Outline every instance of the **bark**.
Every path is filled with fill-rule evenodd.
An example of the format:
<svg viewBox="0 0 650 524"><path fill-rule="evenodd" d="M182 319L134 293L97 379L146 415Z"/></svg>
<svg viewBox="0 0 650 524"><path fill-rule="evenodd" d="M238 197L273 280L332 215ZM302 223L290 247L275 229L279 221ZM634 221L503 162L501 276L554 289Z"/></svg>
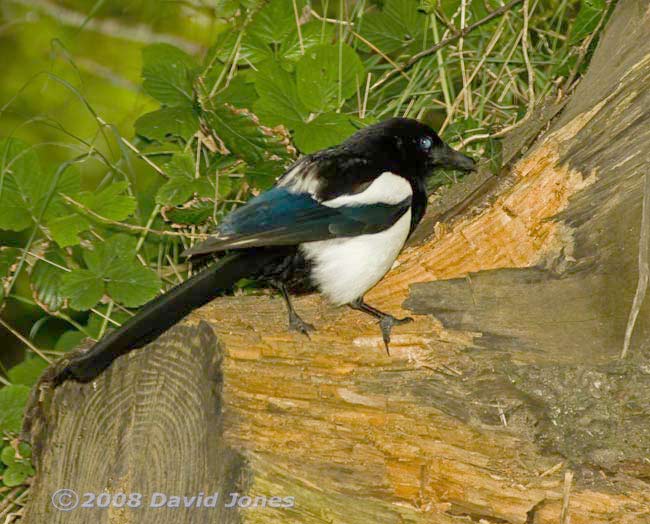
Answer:
<svg viewBox="0 0 650 524"><path fill-rule="evenodd" d="M390 357L385 353L377 325L361 313L330 307L316 295L296 300L296 309L319 329L310 339L287 331L282 302L262 295L218 299L147 347L120 359L91 385L68 383L53 391L45 379L35 391L25 427L34 445L38 471L25 522L145 522L444 523L471 522L534 524L642 523L650 520L650 306L643 299L647 284L650 211L650 9L644 0L623 0L618 4L596 50L588 73L569 99L544 105L506 146L506 152L530 144L528 151L496 176L482 171L448 193L432 210L397 266L367 297L369 303L398 315L414 314L416 322L395 328ZM235 491L252 496L296 497L293 508L174 510L167 509L54 511L49 498L59 488L91 491L190 494L220 492L222 498Z"/></svg>

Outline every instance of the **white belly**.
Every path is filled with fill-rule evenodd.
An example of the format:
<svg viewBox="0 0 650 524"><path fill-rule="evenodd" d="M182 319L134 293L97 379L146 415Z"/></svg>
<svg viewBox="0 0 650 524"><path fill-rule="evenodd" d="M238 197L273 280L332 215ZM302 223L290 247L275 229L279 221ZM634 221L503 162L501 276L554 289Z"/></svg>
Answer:
<svg viewBox="0 0 650 524"><path fill-rule="evenodd" d="M312 278L319 289L334 305L346 304L362 296L378 282L390 269L401 250L409 233L411 217L410 209L392 226L383 232L348 238L342 238L301 244L302 253L312 262Z"/></svg>

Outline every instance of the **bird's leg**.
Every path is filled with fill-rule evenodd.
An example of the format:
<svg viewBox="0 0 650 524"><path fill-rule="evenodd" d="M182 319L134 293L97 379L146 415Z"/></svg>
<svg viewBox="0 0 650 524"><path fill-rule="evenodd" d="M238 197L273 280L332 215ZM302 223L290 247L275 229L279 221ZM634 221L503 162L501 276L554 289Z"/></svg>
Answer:
<svg viewBox="0 0 650 524"><path fill-rule="evenodd" d="M286 304L289 317L289 329L292 330L297 331L305 335L309 338L309 331L314 331L315 327L311 324L303 320L297 313L293 307L288 291L284 283L279 282L275 282L274 285L281 293Z"/></svg>
<svg viewBox="0 0 650 524"><path fill-rule="evenodd" d="M394 325L399 325L412 322L414 318L408 317L399 319L389 314L383 312L369 305L361 297L348 304L353 309L362 311L378 319L387 353L389 355L389 347L391 330Z"/></svg>

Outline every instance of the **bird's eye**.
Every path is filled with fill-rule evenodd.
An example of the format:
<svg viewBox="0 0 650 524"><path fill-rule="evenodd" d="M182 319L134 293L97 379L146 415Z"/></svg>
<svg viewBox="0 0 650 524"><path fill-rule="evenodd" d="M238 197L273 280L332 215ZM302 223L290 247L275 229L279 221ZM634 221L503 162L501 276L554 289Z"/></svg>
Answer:
<svg viewBox="0 0 650 524"><path fill-rule="evenodd" d="M421 149L425 151L427 151L432 148L433 143L432 139L430 137L426 136L424 137L420 137L418 140L418 144Z"/></svg>

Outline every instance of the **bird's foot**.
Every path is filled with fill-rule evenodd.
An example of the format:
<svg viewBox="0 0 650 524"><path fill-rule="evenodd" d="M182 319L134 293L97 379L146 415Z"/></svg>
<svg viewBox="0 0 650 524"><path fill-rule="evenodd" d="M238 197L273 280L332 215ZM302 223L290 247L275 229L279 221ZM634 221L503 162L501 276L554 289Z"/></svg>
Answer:
<svg viewBox="0 0 650 524"><path fill-rule="evenodd" d="M384 314L379 321L380 329L381 327L382 336L385 346L387 354L390 355L389 346L390 341L390 337L393 326L400 325L408 323L413 322L413 318L410 317L398 318L388 314Z"/></svg>
<svg viewBox="0 0 650 524"><path fill-rule="evenodd" d="M290 312L289 317L289 330L297 331L310 338L309 331L315 331L315 326L303 320L298 314L294 312Z"/></svg>

